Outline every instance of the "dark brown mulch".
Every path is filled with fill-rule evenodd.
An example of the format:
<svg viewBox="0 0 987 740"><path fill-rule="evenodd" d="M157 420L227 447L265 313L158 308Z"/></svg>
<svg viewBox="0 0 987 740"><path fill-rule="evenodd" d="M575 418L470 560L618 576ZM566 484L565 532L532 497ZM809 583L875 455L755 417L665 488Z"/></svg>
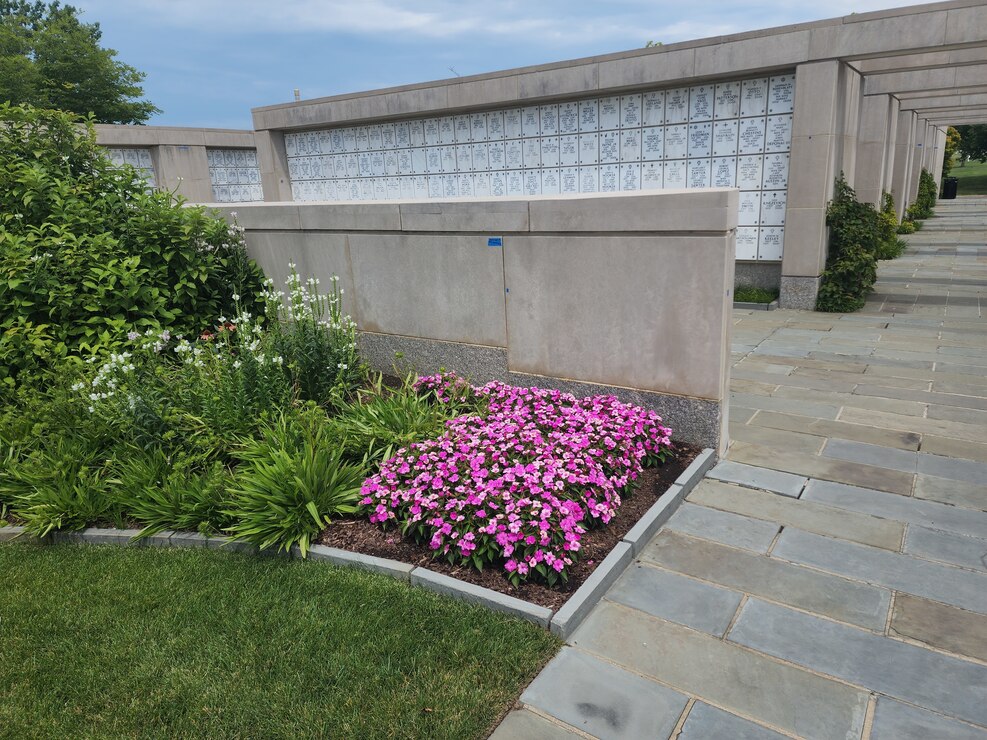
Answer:
<svg viewBox="0 0 987 740"><path fill-rule="evenodd" d="M551 587L536 583L525 583L517 587L510 585L500 568L488 568L482 571L432 558L432 551L427 546L403 539L396 529L383 530L366 519L337 519L326 529L318 540L319 544L390 559L422 567L531 602L555 610L563 605L637 521L660 497L699 453L700 449L681 443L676 443L676 457L659 467L645 470L640 479L640 485L633 495L625 498L616 515L607 526L588 531L581 539L580 558L570 570L569 582Z"/></svg>

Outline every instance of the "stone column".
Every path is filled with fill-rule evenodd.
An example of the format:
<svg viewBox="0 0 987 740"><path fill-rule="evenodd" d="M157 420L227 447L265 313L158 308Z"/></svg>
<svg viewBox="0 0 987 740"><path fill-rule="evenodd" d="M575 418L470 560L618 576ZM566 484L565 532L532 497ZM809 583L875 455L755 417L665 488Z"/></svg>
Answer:
<svg viewBox="0 0 987 740"><path fill-rule="evenodd" d="M892 188L892 193L895 200L898 216L901 219L909 202L908 197L911 174L917 116L913 111L907 110L899 113L898 120L893 169Z"/></svg>
<svg viewBox="0 0 987 740"><path fill-rule="evenodd" d="M898 136L898 125L900 109L900 100L892 95L889 101L888 134L885 143L885 171L883 181L883 191L892 192L896 152L896 144Z"/></svg>
<svg viewBox="0 0 987 740"><path fill-rule="evenodd" d="M879 208L882 190L886 189L885 178L888 168L886 160L889 152L888 144L892 117L891 95L885 94L864 97L860 111L860 122L857 143L857 164L854 185L858 198L862 202L868 202Z"/></svg>
<svg viewBox="0 0 987 740"><path fill-rule="evenodd" d="M179 195L194 203L210 203L214 201L205 146L197 145L160 145L152 148L155 158L156 187L163 190L174 191Z"/></svg>
<svg viewBox="0 0 987 740"><path fill-rule="evenodd" d="M941 192L942 184L942 171L944 162L946 138L946 128L937 126L935 136L935 144L933 156L930 169L936 182L938 191Z"/></svg>
<svg viewBox="0 0 987 740"><path fill-rule="evenodd" d="M928 133L928 124L926 120L918 118L916 122L915 133L913 144L912 163L907 190L907 204L914 203L918 193L918 185L921 172L925 164L925 150Z"/></svg>
<svg viewBox="0 0 987 740"><path fill-rule="evenodd" d="M284 133L277 131L261 130L255 132L255 136L264 200L270 202L293 201L290 179L287 166L287 158L284 143Z"/></svg>
<svg viewBox="0 0 987 740"><path fill-rule="evenodd" d="M828 233L825 221L826 207L832 196L835 179L841 171L854 170L856 155L856 124L860 86L860 75L838 60L800 64L796 71L796 87L784 249L782 267L780 305L787 308L813 309L827 255Z"/></svg>

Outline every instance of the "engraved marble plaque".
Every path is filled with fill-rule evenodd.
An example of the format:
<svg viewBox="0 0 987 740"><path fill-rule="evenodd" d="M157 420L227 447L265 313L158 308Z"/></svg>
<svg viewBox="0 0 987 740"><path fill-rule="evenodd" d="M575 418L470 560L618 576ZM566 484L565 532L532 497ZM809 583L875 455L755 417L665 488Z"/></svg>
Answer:
<svg viewBox="0 0 987 740"><path fill-rule="evenodd" d="M543 137L541 140L541 167L558 167L560 163L560 142L558 137L552 136L550 137Z"/></svg>
<svg viewBox="0 0 987 740"><path fill-rule="evenodd" d="M579 132L594 132L599 130L600 126L600 102L595 99L585 100L579 102ZM615 98L610 100L616 100Z"/></svg>
<svg viewBox="0 0 987 740"><path fill-rule="evenodd" d="M424 175L417 175L413 177L414 185L414 197L417 199L423 199L428 198L430 193L428 176Z"/></svg>
<svg viewBox="0 0 987 740"><path fill-rule="evenodd" d="M343 143L343 151L347 153L355 152L357 150L356 133L355 129L351 128L347 128L342 131Z"/></svg>
<svg viewBox="0 0 987 740"><path fill-rule="evenodd" d="M539 109L537 106L530 106L522 109L521 113L522 133L523 137L537 137L541 135Z"/></svg>
<svg viewBox="0 0 987 740"><path fill-rule="evenodd" d="M394 176L399 174L398 160L397 151L393 149L389 149L382 152L384 159L384 163L385 175Z"/></svg>
<svg viewBox="0 0 987 740"><path fill-rule="evenodd" d="M459 197L474 197L474 182L472 174L463 173L458 175L458 179Z"/></svg>
<svg viewBox="0 0 987 740"><path fill-rule="evenodd" d="M428 172L426 148L420 147L411 150L413 167L414 174L427 174Z"/></svg>
<svg viewBox="0 0 987 740"><path fill-rule="evenodd" d="M652 161L642 162L641 173L641 189L661 189L663 185L663 166L661 162Z"/></svg>
<svg viewBox="0 0 987 740"><path fill-rule="evenodd" d="M560 165L564 167L567 166L577 166L579 163L579 143L577 135L564 135L560 137Z"/></svg>
<svg viewBox="0 0 987 740"><path fill-rule="evenodd" d="M507 177L507 196L524 196L524 173L520 170L511 170L506 173Z"/></svg>
<svg viewBox="0 0 987 740"><path fill-rule="evenodd" d="M444 145L450 145L456 143L455 128L455 117L451 116L445 116L439 119L439 135L440 143Z"/></svg>
<svg viewBox="0 0 987 740"><path fill-rule="evenodd" d="M791 146L792 124L792 115L779 115L777 116L768 116L767 121L765 147L765 152L772 152L789 151Z"/></svg>
<svg viewBox="0 0 987 740"><path fill-rule="evenodd" d="M524 194L530 196L541 195L541 173L535 169L530 170L526 170L524 174Z"/></svg>
<svg viewBox="0 0 987 740"><path fill-rule="evenodd" d="M736 229L736 260L756 260L758 256L758 228L741 226Z"/></svg>
<svg viewBox="0 0 987 740"><path fill-rule="evenodd" d="M400 177L389 177L385 179L386 199L391 200L401 199Z"/></svg>
<svg viewBox="0 0 987 740"><path fill-rule="evenodd" d="M522 134L521 113L521 109L509 109L504 112L504 124L505 138L510 139L514 139L521 138Z"/></svg>
<svg viewBox="0 0 987 740"><path fill-rule="evenodd" d="M331 151L334 153L340 153L344 152L344 143L342 130L338 129L334 129L330 132L331 146Z"/></svg>
<svg viewBox="0 0 987 740"><path fill-rule="evenodd" d="M487 197L491 196L490 183L490 178L489 174L484 172L485 173L478 173L473 176L474 184L474 197Z"/></svg>
<svg viewBox="0 0 987 740"><path fill-rule="evenodd" d="M619 131L604 131L599 136L599 161L604 164L611 163L618 163L621 161L620 150Z"/></svg>
<svg viewBox="0 0 987 740"><path fill-rule="evenodd" d="M425 146L424 121L420 120L409 122L408 126L410 145L413 147Z"/></svg>
<svg viewBox="0 0 987 740"><path fill-rule="evenodd" d="M721 156L736 155L738 146L738 120L717 120L713 125L713 145L712 152L714 156Z"/></svg>
<svg viewBox="0 0 987 740"><path fill-rule="evenodd" d="M664 156L664 128L660 126L655 126L642 129L642 160L649 161L661 160Z"/></svg>
<svg viewBox="0 0 987 740"><path fill-rule="evenodd" d="M760 205L761 195L760 191L741 191L738 213L738 224L746 226L755 226L759 224L760 220Z"/></svg>
<svg viewBox="0 0 987 740"><path fill-rule="evenodd" d="M444 147L428 147L426 150L426 171L430 174L438 174L442 172L443 151Z"/></svg>
<svg viewBox="0 0 987 740"><path fill-rule="evenodd" d="M690 158L711 156L712 130L712 124L708 122L689 124L689 134L688 155Z"/></svg>
<svg viewBox="0 0 987 740"><path fill-rule="evenodd" d="M620 128L627 128L640 127L642 124L642 97L640 94L622 95L620 101Z"/></svg>
<svg viewBox="0 0 987 740"><path fill-rule="evenodd" d="M488 143L488 161L490 170L502 170L506 169L506 154L505 149L506 143L503 141L492 141Z"/></svg>
<svg viewBox="0 0 987 740"><path fill-rule="evenodd" d="M665 127L664 136L664 155L665 159L683 159L687 156L688 138L688 125L674 125Z"/></svg>
<svg viewBox="0 0 987 740"><path fill-rule="evenodd" d="M441 143L439 131L439 123L438 119L431 118L423 120L425 145L434 146Z"/></svg>
<svg viewBox="0 0 987 740"><path fill-rule="evenodd" d="M385 175L384 153L381 150L371 151L371 171L373 176L380 177Z"/></svg>
<svg viewBox="0 0 987 740"><path fill-rule="evenodd" d="M760 225L779 226L783 226L785 222L787 191L765 191L761 193Z"/></svg>
<svg viewBox="0 0 987 740"><path fill-rule="evenodd" d="M382 149L386 150L390 150L394 149L396 145L395 126L392 122L386 124L382 124L380 128L381 134Z"/></svg>
<svg viewBox="0 0 987 740"><path fill-rule="evenodd" d="M446 146L442 147L439 147L442 162L440 171L444 173L454 173L457 171L456 162L456 152L454 146Z"/></svg>
<svg viewBox="0 0 987 740"><path fill-rule="evenodd" d="M322 154L332 154L332 143L330 133L329 131L318 132L319 148Z"/></svg>
<svg viewBox="0 0 987 740"><path fill-rule="evenodd" d="M286 156L290 158L295 157L297 153L297 144L298 134L287 134L284 136ZM123 164L122 152L117 149L109 149L111 160L115 166L119 166ZM221 157L221 152L213 152L214 156L217 154Z"/></svg>
<svg viewBox="0 0 987 740"><path fill-rule="evenodd" d="M427 176L428 188L428 198L442 198L444 190L443 185L443 176L431 174Z"/></svg>
<svg viewBox="0 0 987 740"><path fill-rule="evenodd" d="M415 178L408 176L399 176L401 199L413 199L416 197L415 190Z"/></svg>
<svg viewBox="0 0 987 740"><path fill-rule="evenodd" d="M620 191L636 191L641 189L641 164L634 162L629 162L620 164Z"/></svg>
<svg viewBox="0 0 987 740"><path fill-rule="evenodd" d="M713 187L736 187L736 174L737 164L736 157L717 157L712 160L712 183Z"/></svg>
<svg viewBox="0 0 987 740"><path fill-rule="evenodd" d="M641 129L637 128L623 129L620 138L620 158L622 162L636 162L641 160Z"/></svg>
<svg viewBox="0 0 987 740"><path fill-rule="evenodd" d="M404 122L399 122L394 124L395 140L395 144L397 148L407 148L411 146L410 131L411 124ZM342 148L333 146L338 151ZM417 122L420 127L420 122Z"/></svg>
<svg viewBox="0 0 987 740"><path fill-rule="evenodd" d="M665 121L666 125L684 123L688 122L689 108L689 91L687 87L666 91L665 98Z"/></svg>
<svg viewBox="0 0 987 740"><path fill-rule="evenodd" d="M769 115L793 112L794 106L794 93L795 79L794 75L785 75L770 78L768 98L768 106L767 111Z"/></svg>
<svg viewBox="0 0 987 740"><path fill-rule="evenodd" d="M687 187L687 162L684 160L666 160L663 164L663 187L666 189L683 189Z"/></svg>
<svg viewBox="0 0 987 740"><path fill-rule="evenodd" d="M483 142L487 141L487 114L481 113L474 113L469 115L470 121L470 134L472 142Z"/></svg>
<svg viewBox="0 0 987 740"><path fill-rule="evenodd" d="M578 133L579 127L579 116L578 103L573 102L563 103L559 105L559 130L561 134L573 134Z"/></svg>
<svg viewBox="0 0 987 740"><path fill-rule="evenodd" d="M397 153L398 170L401 175L411 175L415 172L412 155L413 150L409 149L399 149ZM337 168L337 174L339 171L338 166Z"/></svg>
<svg viewBox="0 0 987 740"><path fill-rule="evenodd" d="M522 153L523 167L527 169L537 168L541 166L541 138L527 138L523 140L523 149Z"/></svg>
<svg viewBox="0 0 987 740"><path fill-rule="evenodd" d="M505 138L505 132L504 115L502 111L487 112L487 137L489 141L501 140Z"/></svg>
<svg viewBox="0 0 987 740"><path fill-rule="evenodd" d="M541 193L544 195L553 195L561 193L560 170L556 168L546 168L541 171Z"/></svg>
<svg viewBox="0 0 987 740"><path fill-rule="evenodd" d="M687 187L692 188L706 188L710 187L711 173L711 159L690 159L688 162L688 180Z"/></svg>
<svg viewBox="0 0 987 740"><path fill-rule="evenodd" d="M469 143L471 140L471 124L469 115L458 115L454 117L454 131L456 143Z"/></svg>
<svg viewBox="0 0 987 740"><path fill-rule="evenodd" d="M656 126L664 124L664 117L665 95L663 91L644 93L642 105L643 106L642 119L643 126Z"/></svg>
<svg viewBox="0 0 987 740"><path fill-rule="evenodd" d="M379 125L372 125L367 127L368 135L368 148L372 150L380 150L382 146L382 139L381 130Z"/></svg>
<svg viewBox="0 0 987 740"><path fill-rule="evenodd" d="M369 128L366 126L361 126L356 129L355 135L356 139L356 150L359 152L365 152L370 149L369 138Z"/></svg>
<svg viewBox="0 0 987 740"><path fill-rule="evenodd" d="M473 171L478 172L489 170L488 149L488 143L473 143L471 152Z"/></svg>
<svg viewBox="0 0 987 740"><path fill-rule="evenodd" d="M742 81L741 96L741 117L756 116L761 116L765 115L766 111L768 80L765 78L746 80Z"/></svg>
<svg viewBox="0 0 987 740"><path fill-rule="evenodd" d="M364 178L359 181L362 199L370 201L376 200L375 193L375 184L373 179L369 178Z"/></svg>
<svg viewBox="0 0 987 740"><path fill-rule="evenodd" d="M523 165L522 141L515 139L509 139L505 144L505 157L506 167L508 170L521 169Z"/></svg>
<svg viewBox="0 0 987 740"><path fill-rule="evenodd" d="M789 167L789 159L790 155L787 153L778 153L764 155L762 188L765 190L782 190L787 188Z"/></svg>
<svg viewBox="0 0 987 740"><path fill-rule="evenodd" d="M472 172L475 168L472 159L472 146L469 144L459 144L456 148L456 171L460 173L467 173Z"/></svg>
<svg viewBox="0 0 987 740"><path fill-rule="evenodd" d="M579 187L580 182L579 175L579 171L577 167L569 167L560 169L561 194L576 194L580 192Z"/></svg>
<svg viewBox="0 0 987 740"><path fill-rule="evenodd" d="M369 151L366 151L358 153L359 172L359 176L363 178L368 178L373 176L372 162L372 158Z"/></svg>
<svg viewBox="0 0 987 740"><path fill-rule="evenodd" d="M760 190L762 182L762 171L763 157L760 155L746 155L737 158L737 187L743 190Z"/></svg>
<svg viewBox="0 0 987 740"><path fill-rule="evenodd" d="M490 195L496 197L502 197L507 195L507 173L503 171L495 171L490 173L489 179L490 185Z"/></svg>
<svg viewBox="0 0 987 740"><path fill-rule="evenodd" d="M386 200L387 196L386 183L385 178L373 178L374 190L374 199L380 201ZM320 193L316 192L316 198L320 197Z"/></svg>
<svg viewBox="0 0 987 740"><path fill-rule="evenodd" d="M758 247L758 259L766 261L780 261L783 255L784 235L784 228L777 226L769 226L760 228L760 233Z"/></svg>
<svg viewBox="0 0 987 740"><path fill-rule="evenodd" d="M690 111L689 118L690 122L703 121L709 121L713 119L714 99L714 87L711 85L700 86L692 87L690 91Z"/></svg>
<svg viewBox="0 0 987 740"><path fill-rule="evenodd" d="M349 188L348 199L355 201L361 200L363 197L362 181L358 178L349 178ZM426 193L423 197L427 197L427 190Z"/></svg>
<svg viewBox="0 0 987 740"><path fill-rule="evenodd" d="M599 168L596 166L579 167L579 187L581 193L592 193L599 192Z"/></svg>
<svg viewBox="0 0 987 740"><path fill-rule="evenodd" d="M540 107L539 111L540 121L540 131L542 136L553 136L559 133L559 105L545 105Z"/></svg>
<svg viewBox="0 0 987 740"><path fill-rule="evenodd" d="M620 169L619 165L613 164L599 166L599 186L600 192L616 192L619 190L620 178Z"/></svg>
<svg viewBox="0 0 987 740"><path fill-rule="evenodd" d="M597 164L599 160L599 153L598 134L594 133L584 133L579 135L579 162L581 166Z"/></svg>
<svg viewBox="0 0 987 740"><path fill-rule="evenodd" d="M741 119L739 128L738 147L738 153L743 154L758 153L763 152L766 122L764 118L751 118L747 119Z"/></svg>
<svg viewBox="0 0 987 740"><path fill-rule="evenodd" d="M459 180L457 175L442 175L443 189L443 197L450 198L459 197Z"/></svg>

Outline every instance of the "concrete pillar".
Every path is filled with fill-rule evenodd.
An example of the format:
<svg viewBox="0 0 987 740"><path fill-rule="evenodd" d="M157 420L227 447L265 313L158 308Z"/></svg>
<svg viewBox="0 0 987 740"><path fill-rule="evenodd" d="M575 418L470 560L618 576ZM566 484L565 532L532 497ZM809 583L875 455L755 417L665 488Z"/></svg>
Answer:
<svg viewBox="0 0 987 740"><path fill-rule="evenodd" d="M886 189L885 178L888 168L886 160L889 152L888 144L892 117L891 96L886 94L865 97L860 108L860 120L857 144L856 176L853 182L859 201L871 203L879 208L882 191Z"/></svg>
<svg viewBox="0 0 987 740"><path fill-rule="evenodd" d="M156 184L159 189L172 191L194 203L210 203L214 201L205 146L197 145L159 145L151 149L155 159Z"/></svg>
<svg viewBox="0 0 987 740"><path fill-rule="evenodd" d="M900 100L892 95L889 102L888 133L885 143L885 171L883 181L883 191L892 192L896 151L896 145L898 134L898 125L900 109Z"/></svg>
<svg viewBox="0 0 987 740"><path fill-rule="evenodd" d="M895 149L892 184L892 193L895 200L898 218L902 218L908 203L908 191L911 175L914 141L917 117L914 111L899 111Z"/></svg>
<svg viewBox="0 0 987 740"><path fill-rule="evenodd" d="M907 190L907 203L910 204L914 202L917 196L919 179L925 162L925 149L928 125L926 119L916 119L915 134L913 144L912 163Z"/></svg>
<svg viewBox="0 0 987 740"><path fill-rule="evenodd" d="M267 202L292 201L291 183L288 171L283 132L266 130L255 131L255 139L264 198Z"/></svg>
<svg viewBox="0 0 987 740"><path fill-rule="evenodd" d="M857 119L859 114L860 80L857 73L839 61L830 60L799 65L796 71L796 85L784 251L782 265L780 305L787 308L813 309L828 251L828 230L825 223L827 203L832 199L834 182L840 171L853 170L856 162Z"/></svg>
<svg viewBox="0 0 987 740"><path fill-rule="evenodd" d="M935 179L937 186L937 190L941 192L942 182L942 171L944 163L945 147L947 135L947 131L945 127L936 127L934 155L931 164L931 171Z"/></svg>

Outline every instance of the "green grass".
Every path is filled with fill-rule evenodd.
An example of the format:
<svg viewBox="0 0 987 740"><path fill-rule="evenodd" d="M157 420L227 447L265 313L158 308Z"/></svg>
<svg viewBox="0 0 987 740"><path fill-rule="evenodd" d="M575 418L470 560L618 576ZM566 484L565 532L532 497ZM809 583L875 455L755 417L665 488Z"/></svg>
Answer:
<svg viewBox="0 0 987 740"><path fill-rule="evenodd" d="M987 163L982 163L975 161L969 161L964 167L954 163L949 175L958 178L958 195L982 195L987 194Z"/></svg>
<svg viewBox="0 0 987 740"><path fill-rule="evenodd" d="M750 286L743 285L735 287L735 302L764 303L769 303L778 298L779 294L778 290L771 290Z"/></svg>
<svg viewBox="0 0 987 740"><path fill-rule="evenodd" d="M483 735L561 644L545 630L376 575L314 563L201 550L10 544L0 548L0 737L216 737L469 738Z"/></svg>

